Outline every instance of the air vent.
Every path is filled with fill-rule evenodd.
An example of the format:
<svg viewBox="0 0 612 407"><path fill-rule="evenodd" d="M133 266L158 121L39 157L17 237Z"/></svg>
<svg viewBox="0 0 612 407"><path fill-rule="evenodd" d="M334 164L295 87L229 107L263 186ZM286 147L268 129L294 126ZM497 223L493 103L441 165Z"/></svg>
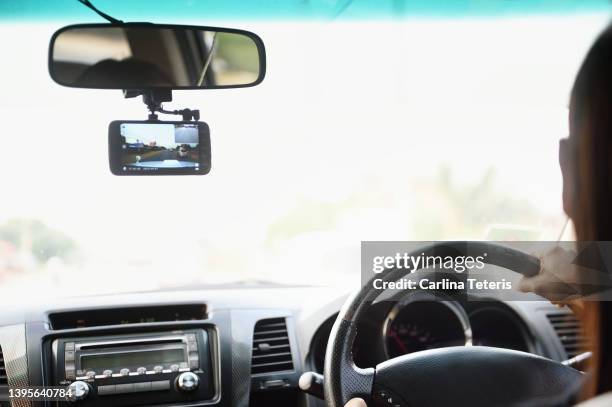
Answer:
<svg viewBox="0 0 612 407"><path fill-rule="evenodd" d="M7 377L5 365L2 349L0 347L0 386L9 384L8 383L8 379Z"/></svg>
<svg viewBox="0 0 612 407"><path fill-rule="evenodd" d="M588 349L589 341L583 334L580 322L573 313L551 313L546 316L554 329L567 355L567 358L571 358L583 352Z"/></svg>
<svg viewBox="0 0 612 407"><path fill-rule="evenodd" d="M256 323L254 330L251 373L254 375L259 374L266 374L294 370L290 342L285 318L275 318L262 320Z"/></svg>

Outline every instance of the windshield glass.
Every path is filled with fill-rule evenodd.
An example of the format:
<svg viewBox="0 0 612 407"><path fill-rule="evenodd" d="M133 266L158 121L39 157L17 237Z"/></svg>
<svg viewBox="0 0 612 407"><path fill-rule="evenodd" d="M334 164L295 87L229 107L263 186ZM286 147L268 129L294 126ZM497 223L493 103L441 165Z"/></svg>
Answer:
<svg viewBox="0 0 612 407"><path fill-rule="evenodd" d="M38 296L62 296L189 287L255 280L286 284L341 284L349 278L359 283L360 243L365 240L442 240L447 239L556 240L566 221L561 206L561 181L557 153L558 139L567 135L567 102L572 79L591 42L610 17L605 1L580 10L539 7L505 13L424 12L426 0L412 16L408 6L368 18L357 2L336 2L312 18L292 9L280 17L216 14L207 20L204 8L167 15L167 4L156 11L155 2L147 2L150 21L228 26L256 31L267 47L267 76L259 87L232 90L176 91L170 108L197 108L211 129L212 171L200 177L113 177L108 168L108 123L114 120L145 120L147 113L141 99L124 99L120 91L64 88L52 82L47 71L47 49L51 34L65 24L100 21L98 17L75 1L62 4L59 10L77 10L60 17L44 5L3 7L0 25L2 65L0 77L2 132L0 215L0 298L18 298L28 291ZM136 12L101 0L99 7L118 18L127 19Z"/></svg>

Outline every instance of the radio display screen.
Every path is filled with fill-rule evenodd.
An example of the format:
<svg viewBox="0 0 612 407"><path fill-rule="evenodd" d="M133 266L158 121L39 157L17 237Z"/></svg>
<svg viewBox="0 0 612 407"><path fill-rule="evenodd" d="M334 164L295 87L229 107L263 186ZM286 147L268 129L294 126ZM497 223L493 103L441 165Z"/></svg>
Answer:
<svg viewBox="0 0 612 407"><path fill-rule="evenodd" d="M80 359L81 370L111 369L129 367L133 367L148 366L160 364L169 364L185 362L186 360L184 349L178 348L164 349L116 353L98 354L82 355Z"/></svg>

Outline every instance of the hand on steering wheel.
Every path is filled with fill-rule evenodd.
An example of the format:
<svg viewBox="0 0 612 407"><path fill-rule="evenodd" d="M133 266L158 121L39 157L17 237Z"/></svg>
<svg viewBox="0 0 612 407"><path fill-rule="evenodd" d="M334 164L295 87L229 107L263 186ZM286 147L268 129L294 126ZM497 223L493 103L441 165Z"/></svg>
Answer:
<svg viewBox="0 0 612 407"><path fill-rule="evenodd" d="M375 405L414 406L426 405L430 406L467 405L474 407L529 405L542 406L563 404L580 389L583 377L582 373L557 361L544 358L530 353L484 346L462 346L433 349L409 354L388 360L372 368L364 369L356 366L352 355L352 351L358 323L368 307L382 292L373 287L374 278L357 293L348 299L339 314L330 334L325 360L324 377L325 402L327 407L363 407L365 402L373 401ZM540 271L540 259L510 248L485 242L445 242L436 244L409 255L463 256L476 253L488 253L486 263L506 268L525 275L534 276ZM385 274L385 281L397 281L406 274L406 270L394 269Z"/></svg>
<svg viewBox="0 0 612 407"><path fill-rule="evenodd" d="M541 268L539 274L531 277L524 276L519 285L519 290L525 292L533 292L559 305L571 304L574 300L612 288L612 282L610 278L610 274L602 270L581 265L578 256L574 251L566 250L560 247L556 247L540 257Z"/></svg>
<svg viewBox="0 0 612 407"><path fill-rule="evenodd" d="M367 407L367 405L363 399L359 398L353 398L346 403L344 407Z"/></svg>

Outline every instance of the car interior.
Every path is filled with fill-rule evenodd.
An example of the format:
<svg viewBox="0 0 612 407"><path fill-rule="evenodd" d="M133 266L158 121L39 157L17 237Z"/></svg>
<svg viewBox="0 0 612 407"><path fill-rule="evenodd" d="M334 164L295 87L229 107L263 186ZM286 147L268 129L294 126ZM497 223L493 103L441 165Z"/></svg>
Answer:
<svg viewBox="0 0 612 407"><path fill-rule="evenodd" d="M517 288L521 278L537 275L542 266L535 250L574 240L571 220L563 213L556 141L567 134L568 94L574 76L591 43L609 21L610 5L605 1L330 0L222 1L3 0L0 4L0 118L1 122L0 197L0 406L219 406L340 407L359 397L369 406L570 406L578 402L592 339L572 308ZM400 250L414 259L449 259L456 272L439 272L445 265L401 269ZM475 267L499 283L490 289L456 266ZM397 255L395 263L376 262L383 252Z"/></svg>

